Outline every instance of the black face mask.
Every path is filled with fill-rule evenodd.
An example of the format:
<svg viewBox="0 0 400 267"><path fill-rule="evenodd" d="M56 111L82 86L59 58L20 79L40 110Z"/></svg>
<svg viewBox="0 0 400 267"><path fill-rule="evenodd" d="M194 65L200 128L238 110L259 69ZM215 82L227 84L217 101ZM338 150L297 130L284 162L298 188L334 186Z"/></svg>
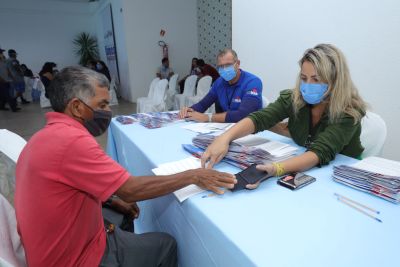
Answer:
<svg viewBox="0 0 400 267"><path fill-rule="evenodd" d="M99 136L104 133L107 129L111 121L112 117L112 113L111 111L101 110L95 110L89 106L84 102L81 100L82 103L90 109L92 110L93 114L93 118L89 120L84 119L84 123L83 121L84 126L92 135L96 137Z"/></svg>

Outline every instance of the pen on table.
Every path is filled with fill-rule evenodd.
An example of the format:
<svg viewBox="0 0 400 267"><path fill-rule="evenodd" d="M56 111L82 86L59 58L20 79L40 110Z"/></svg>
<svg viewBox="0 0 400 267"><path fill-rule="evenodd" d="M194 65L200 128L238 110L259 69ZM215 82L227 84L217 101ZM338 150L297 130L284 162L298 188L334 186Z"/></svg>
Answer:
<svg viewBox="0 0 400 267"><path fill-rule="evenodd" d="M201 198L205 198L210 197L217 195L214 193L210 193L206 195L201 196L203 197Z"/></svg>
<svg viewBox="0 0 400 267"><path fill-rule="evenodd" d="M358 207L350 201L346 200L348 198L338 197L337 200L353 208L367 216L377 221L382 223L382 220L381 220L373 215L372 215L359 207ZM362 208L363 207L366 206L361 204ZM335 195L337 195L336 192Z"/></svg>
<svg viewBox="0 0 400 267"><path fill-rule="evenodd" d="M334 193L334 195L340 198L347 200L347 201L352 203L369 210L372 212L377 213L375 214L380 214L380 211L378 211L374 209L360 203L348 198L337 193Z"/></svg>
<svg viewBox="0 0 400 267"><path fill-rule="evenodd" d="M213 197L214 196L216 196L219 195L213 192L206 195L203 195L202 198Z"/></svg>

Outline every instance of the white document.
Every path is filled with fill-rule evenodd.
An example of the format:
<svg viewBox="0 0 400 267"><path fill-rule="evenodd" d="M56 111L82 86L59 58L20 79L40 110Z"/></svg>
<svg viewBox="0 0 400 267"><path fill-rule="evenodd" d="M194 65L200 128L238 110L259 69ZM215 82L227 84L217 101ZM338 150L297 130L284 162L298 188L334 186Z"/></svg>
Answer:
<svg viewBox="0 0 400 267"><path fill-rule="evenodd" d="M369 157L360 161L353 165L351 166L353 167L369 171L371 172L400 177L400 162L395 161L382 158L378 157Z"/></svg>
<svg viewBox="0 0 400 267"><path fill-rule="evenodd" d="M174 174L188 170L192 169L196 169L201 167L201 163L200 159L197 159L193 157L190 157L185 159L173 162L161 164L156 168L152 170L155 175L169 175ZM174 192L174 194L181 203L188 198L192 196L205 191L205 190L197 186L198 185L191 185L187 186Z"/></svg>
<svg viewBox="0 0 400 267"><path fill-rule="evenodd" d="M259 148L270 153L272 155L276 157L284 157L290 155L291 155L297 151L297 148L293 146L280 142L276 141L272 141L268 139L252 134L251 134L240 138L239 138L233 141L235 143L243 146L254 147Z"/></svg>
<svg viewBox="0 0 400 267"><path fill-rule="evenodd" d="M266 139L266 138L251 134L248 135L237 139L236 138L233 142L240 145L249 147L253 146L257 146L268 142L271 140Z"/></svg>
<svg viewBox="0 0 400 267"><path fill-rule="evenodd" d="M264 150L267 151L272 155L278 157L287 156L285 155L290 155L297 151L297 148L290 145L286 144L276 141L270 141L270 142L255 146L256 147Z"/></svg>
<svg viewBox="0 0 400 267"><path fill-rule="evenodd" d="M232 127L235 124L233 123L195 123L191 124L182 126L182 128L195 132L204 134L207 133L215 132L220 131L225 131Z"/></svg>

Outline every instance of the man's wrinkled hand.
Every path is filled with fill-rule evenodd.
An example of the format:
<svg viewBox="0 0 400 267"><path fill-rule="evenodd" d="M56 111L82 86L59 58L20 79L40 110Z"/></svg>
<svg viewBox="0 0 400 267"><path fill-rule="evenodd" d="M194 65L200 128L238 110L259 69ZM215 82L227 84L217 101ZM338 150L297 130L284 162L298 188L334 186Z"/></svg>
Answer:
<svg viewBox="0 0 400 267"><path fill-rule="evenodd" d="M195 184L204 189L210 190L217 194L222 194L225 192L221 188L225 188L232 189L237 182L236 177L232 174L231 174L210 169L199 168L199 169L192 170L188 171L192 173L188 174L195 177Z"/></svg>
<svg viewBox="0 0 400 267"><path fill-rule="evenodd" d="M188 118L191 112L193 112L193 109L189 107L185 107L181 108L181 109L179 113L179 117L180 119L184 119Z"/></svg>

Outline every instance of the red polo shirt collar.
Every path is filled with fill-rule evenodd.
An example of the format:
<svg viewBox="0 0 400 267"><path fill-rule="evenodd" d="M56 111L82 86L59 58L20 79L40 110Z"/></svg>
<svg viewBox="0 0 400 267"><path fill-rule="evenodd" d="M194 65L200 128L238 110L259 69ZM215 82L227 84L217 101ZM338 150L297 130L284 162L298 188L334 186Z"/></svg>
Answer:
<svg viewBox="0 0 400 267"><path fill-rule="evenodd" d="M87 131L83 124L78 121L70 116L64 113L56 112L49 112L45 114L45 115L47 122L48 125L58 123L63 123L71 126L75 128L81 129Z"/></svg>

